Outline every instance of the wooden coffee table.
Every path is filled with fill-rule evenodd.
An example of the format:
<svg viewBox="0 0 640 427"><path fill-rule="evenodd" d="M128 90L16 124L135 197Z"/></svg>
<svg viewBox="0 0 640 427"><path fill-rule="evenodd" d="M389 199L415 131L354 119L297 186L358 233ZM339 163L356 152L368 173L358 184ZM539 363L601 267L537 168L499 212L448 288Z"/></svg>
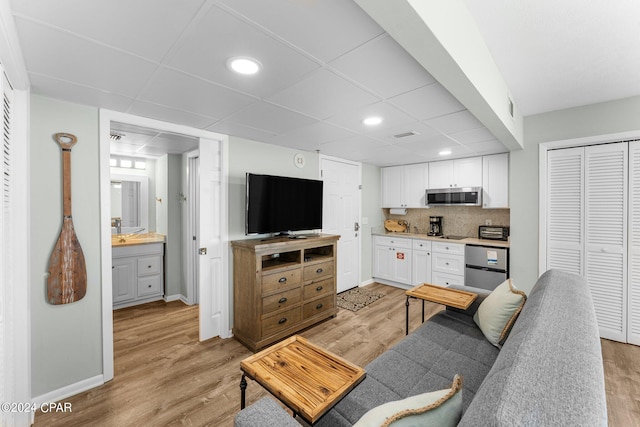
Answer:
<svg viewBox="0 0 640 427"><path fill-rule="evenodd" d="M424 283L406 291L406 335L408 335L409 319L409 298L416 298L422 300L422 322L424 323L425 310L424 307L424 301L429 301L465 310L469 307L478 296L476 293L460 290Z"/></svg>
<svg viewBox="0 0 640 427"><path fill-rule="evenodd" d="M245 359L241 363L242 377L240 386L241 390L241 410L245 407L246 376L260 384L293 411L294 416L298 415L310 424L314 423L359 383L365 378L366 374L363 369L309 342L301 336L295 335L258 353Z"/></svg>

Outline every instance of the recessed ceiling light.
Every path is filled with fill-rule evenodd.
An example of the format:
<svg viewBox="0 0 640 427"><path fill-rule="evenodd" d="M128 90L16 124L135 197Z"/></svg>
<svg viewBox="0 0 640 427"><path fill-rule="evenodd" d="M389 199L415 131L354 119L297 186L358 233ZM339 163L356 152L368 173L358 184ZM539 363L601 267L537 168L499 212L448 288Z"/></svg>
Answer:
<svg viewBox="0 0 640 427"><path fill-rule="evenodd" d="M368 117L363 120L362 122L366 125L372 126L380 124L383 120L381 117L375 116L371 116L373 117Z"/></svg>
<svg viewBox="0 0 640 427"><path fill-rule="evenodd" d="M252 75L258 73L262 67L260 63L256 60L251 58L245 57L233 57L228 60L227 63L228 68L240 74L247 75Z"/></svg>
<svg viewBox="0 0 640 427"><path fill-rule="evenodd" d="M439 155L444 156L451 155L451 150L443 150L439 152Z"/></svg>

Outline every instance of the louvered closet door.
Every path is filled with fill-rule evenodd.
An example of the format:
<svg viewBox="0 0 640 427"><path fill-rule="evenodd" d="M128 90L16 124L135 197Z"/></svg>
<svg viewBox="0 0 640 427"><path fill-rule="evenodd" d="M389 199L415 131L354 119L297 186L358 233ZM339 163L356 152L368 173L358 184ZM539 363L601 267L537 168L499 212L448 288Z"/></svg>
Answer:
<svg viewBox="0 0 640 427"><path fill-rule="evenodd" d="M601 337L618 341L626 342L626 328L627 234L627 159L628 143L616 143L585 147L585 275L589 283Z"/></svg>
<svg viewBox="0 0 640 427"><path fill-rule="evenodd" d="M583 274L583 196L584 148L574 148L551 151L548 152L547 171L547 269L558 269L577 274Z"/></svg>
<svg viewBox="0 0 640 427"><path fill-rule="evenodd" d="M634 141L629 143L629 217L628 268L628 277L627 306L628 310L627 335L627 342L638 345L640 345L640 141Z"/></svg>

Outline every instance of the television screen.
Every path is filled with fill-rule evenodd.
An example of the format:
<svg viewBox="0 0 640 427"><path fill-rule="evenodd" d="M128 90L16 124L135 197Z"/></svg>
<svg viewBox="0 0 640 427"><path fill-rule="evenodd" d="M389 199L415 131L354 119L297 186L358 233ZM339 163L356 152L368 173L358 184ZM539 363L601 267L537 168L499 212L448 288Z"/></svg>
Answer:
<svg viewBox="0 0 640 427"><path fill-rule="evenodd" d="M246 173L246 234L285 233L291 231L322 229L323 194L323 181L316 180Z"/></svg>

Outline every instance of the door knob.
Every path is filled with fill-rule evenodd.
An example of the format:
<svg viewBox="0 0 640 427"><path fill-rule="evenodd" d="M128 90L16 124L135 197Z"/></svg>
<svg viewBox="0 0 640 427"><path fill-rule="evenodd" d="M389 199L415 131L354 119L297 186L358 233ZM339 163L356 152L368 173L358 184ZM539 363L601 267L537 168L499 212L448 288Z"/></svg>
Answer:
<svg viewBox="0 0 640 427"><path fill-rule="evenodd" d="M360 226L358 222L355 222L354 225L354 231L359 231L360 227Z"/></svg>
<svg viewBox="0 0 640 427"><path fill-rule="evenodd" d="M205 247L203 248L199 248L199 254L202 255L206 255L207 253L207 248Z"/></svg>

